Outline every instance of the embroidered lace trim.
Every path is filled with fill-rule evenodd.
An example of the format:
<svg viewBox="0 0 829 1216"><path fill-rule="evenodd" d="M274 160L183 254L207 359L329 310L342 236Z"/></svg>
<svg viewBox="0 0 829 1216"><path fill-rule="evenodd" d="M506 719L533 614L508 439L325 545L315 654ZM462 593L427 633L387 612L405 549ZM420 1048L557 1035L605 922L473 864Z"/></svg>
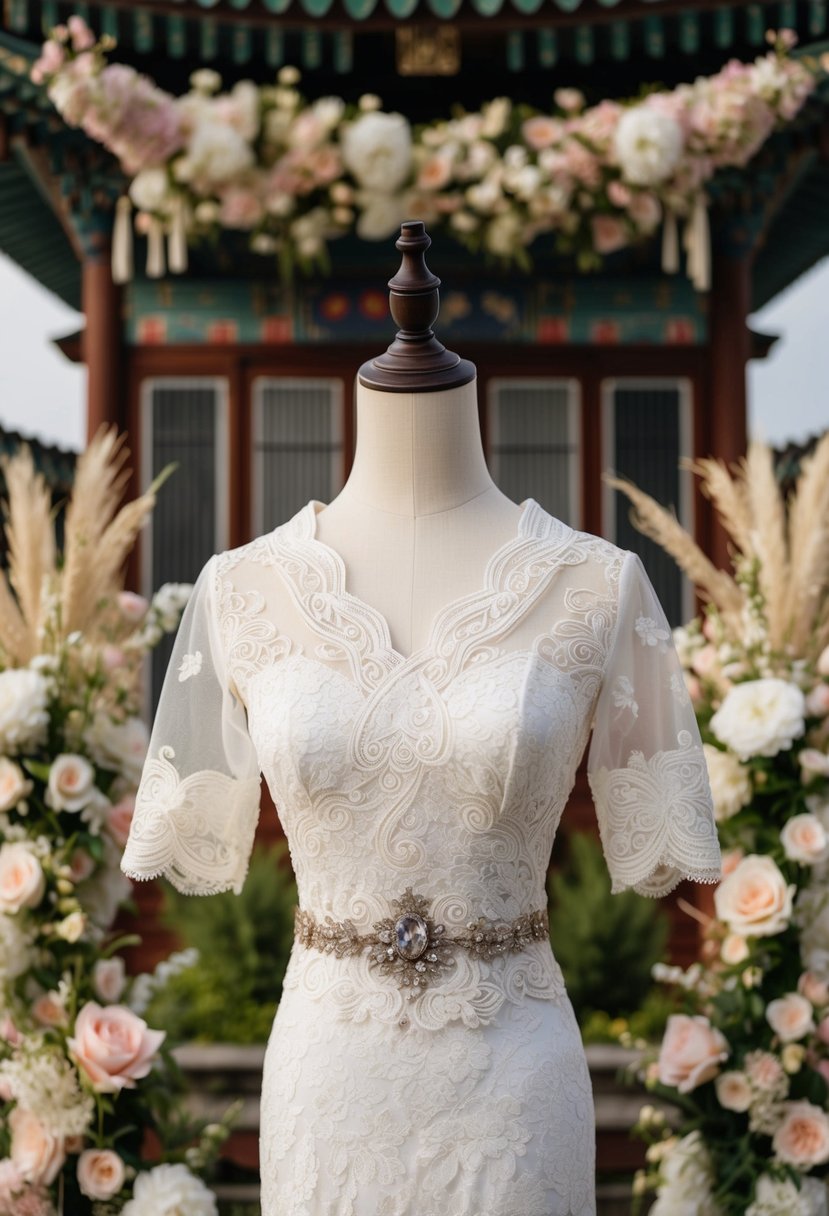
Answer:
<svg viewBox="0 0 829 1216"><path fill-rule="evenodd" d="M238 894L244 883L259 815L260 785L259 776L241 780L213 770L204 770L181 779L173 763L175 752L170 746L161 747L158 758L147 759L138 795L129 839L121 863L122 872L135 880L148 880L164 875L183 894L208 895L231 889Z"/></svg>
<svg viewBox="0 0 829 1216"><path fill-rule="evenodd" d="M604 852L612 880L613 894L630 887L644 895L660 898L685 878L709 884L721 880L721 855L711 808L706 761L701 747L695 746L688 730L679 732L677 749L660 751L647 761L640 751L632 753L626 768L596 770L589 778L597 813Z"/></svg>

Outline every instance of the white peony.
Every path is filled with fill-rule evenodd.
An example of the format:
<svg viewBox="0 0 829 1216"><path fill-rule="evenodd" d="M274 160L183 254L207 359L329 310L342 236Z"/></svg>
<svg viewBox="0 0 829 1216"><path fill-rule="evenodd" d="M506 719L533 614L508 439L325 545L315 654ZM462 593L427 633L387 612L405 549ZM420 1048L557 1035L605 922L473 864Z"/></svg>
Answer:
<svg viewBox="0 0 829 1216"><path fill-rule="evenodd" d="M730 689L711 721L711 729L718 739L728 747L743 761L756 756L775 756L782 750L790 748L794 740L804 734L806 709L804 694L798 686L778 678L765 678L736 685Z"/></svg>
<svg viewBox="0 0 829 1216"><path fill-rule="evenodd" d="M749 772L735 756L706 743L703 747L706 761L713 800L715 817L719 821L727 820L751 802L752 786Z"/></svg>
<svg viewBox="0 0 829 1216"><path fill-rule="evenodd" d="M44 742L49 719L47 707L48 685L43 676L37 672L22 668L8 670L0 673L0 753L14 753L28 751Z"/></svg>
<svg viewBox="0 0 829 1216"><path fill-rule="evenodd" d="M410 125L403 115L396 113L373 112L364 114L344 129L342 140L343 157L346 165L362 187L367 190L376 190L387 195L399 190L409 176L412 162L412 138Z"/></svg>
<svg viewBox="0 0 829 1216"><path fill-rule="evenodd" d="M815 865L829 858L829 837L823 824L814 814L803 813L794 816L788 820L780 834L780 838L787 858L804 865Z"/></svg>
<svg viewBox="0 0 829 1216"><path fill-rule="evenodd" d="M367 194L360 198L362 208L356 226L357 233L363 240L384 240L399 230L401 223L405 217L404 198L399 195L377 193Z"/></svg>
<svg viewBox="0 0 829 1216"><path fill-rule="evenodd" d="M197 123L191 140L188 157L192 176L217 184L227 183L254 165L254 156L250 145L234 127L221 122L206 119Z"/></svg>
<svg viewBox="0 0 829 1216"><path fill-rule="evenodd" d="M133 1198L122 1208L122 1216L184 1216L219 1216L215 1197L202 1181L194 1175L182 1164L162 1164L148 1171L139 1173L134 1183Z"/></svg>
<svg viewBox="0 0 829 1216"><path fill-rule="evenodd" d="M629 182L645 186L655 186L670 177L680 160L684 144L682 129L674 118L647 105L638 105L626 110L619 119L614 136L614 150L624 178Z"/></svg>

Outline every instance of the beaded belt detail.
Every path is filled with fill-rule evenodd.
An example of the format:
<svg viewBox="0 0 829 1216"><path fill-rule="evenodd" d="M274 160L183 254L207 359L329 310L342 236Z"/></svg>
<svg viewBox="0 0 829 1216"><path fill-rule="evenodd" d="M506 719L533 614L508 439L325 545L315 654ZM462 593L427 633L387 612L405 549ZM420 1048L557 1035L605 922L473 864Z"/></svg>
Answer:
<svg viewBox="0 0 829 1216"><path fill-rule="evenodd" d="M308 911L295 908L295 937L302 945L341 957L369 953L369 963L397 980L401 989L410 989L406 997L411 1001L446 969L453 966L452 947L467 949L475 957L488 961L504 953L521 951L533 940L549 940L547 908L522 914L509 923L481 918L467 923L465 933L449 937L443 924L435 924L429 913L429 900L412 892L409 886L400 898L391 902L392 915L374 923L374 933L360 934L350 920L338 921L329 916L320 922Z"/></svg>

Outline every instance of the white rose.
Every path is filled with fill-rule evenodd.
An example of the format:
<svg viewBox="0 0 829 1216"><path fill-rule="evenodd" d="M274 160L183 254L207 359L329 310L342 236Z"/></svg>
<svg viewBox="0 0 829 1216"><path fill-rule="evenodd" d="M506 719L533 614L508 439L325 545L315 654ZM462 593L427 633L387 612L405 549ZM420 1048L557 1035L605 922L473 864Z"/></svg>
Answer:
<svg viewBox="0 0 829 1216"><path fill-rule="evenodd" d="M695 1131L674 1142L662 1159L660 1171L662 1183L657 1200L650 1212L650 1216L715 1216L716 1211L711 1196L713 1174L709 1154L699 1132Z"/></svg>
<svg viewBox="0 0 829 1216"><path fill-rule="evenodd" d="M737 934L729 934L723 941L721 948L721 957L727 965L737 965L747 959L749 954L749 947L745 938Z"/></svg>
<svg viewBox="0 0 829 1216"><path fill-rule="evenodd" d="M195 71L190 75L190 83L193 89L204 94L210 94L218 91L222 83L222 79L218 72L207 68L203 68Z"/></svg>
<svg viewBox="0 0 829 1216"><path fill-rule="evenodd" d="M801 813L788 820L780 834L780 838L787 858L805 865L814 865L826 860L829 855L829 837L823 825L817 817L809 813Z"/></svg>
<svg viewBox="0 0 829 1216"><path fill-rule="evenodd" d="M829 754L814 748L803 748L799 754L798 758L802 771L802 781L807 784L814 776L829 777Z"/></svg>
<svg viewBox="0 0 829 1216"><path fill-rule="evenodd" d="M703 747L706 761L713 800L715 816L718 821L725 821L751 802L752 786L749 771L731 754L706 743Z"/></svg>
<svg viewBox="0 0 829 1216"><path fill-rule="evenodd" d="M147 749L148 733L143 721L135 716L122 723L113 722L107 714L97 714L84 737L84 741L95 761L102 767L119 771L133 784L137 784L140 778Z"/></svg>
<svg viewBox="0 0 829 1216"><path fill-rule="evenodd" d="M670 177L677 165L683 152L684 140L681 128L674 118L647 105L637 105L626 110L619 119L614 136L614 150L624 178L629 182L645 186L655 186Z"/></svg>
<svg viewBox="0 0 829 1216"><path fill-rule="evenodd" d="M374 112L365 114L343 129L342 147L345 164L364 189L379 191L387 195L394 193L404 184L411 170L412 154L412 138L409 123L401 114Z"/></svg>
<svg viewBox="0 0 829 1216"><path fill-rule="evenodd" d="M716 889L714 896L716 915L734 932L743 936L769 936L782 932L790 923L795 884L787 885L778 867L770 857L751 854L744 858Z"/></svg>
<svg viewBox="0 0 829 1216"><path fill-rule="evenodd" d="M176 1216L186 1212L188 1216L218 1216L217 1204L212 1192L182 1164L161 1164L148 1171L139 1173L134 1183L133 1198L122 1208L122 1216Z"/></svg>
<svg viewBox="0 0 829 1216"><path fill-rule="evenodd" d="M0 811L7 811L13 808L32 791L33 784L30 780L26 779L22 770L17 764L3 756L0 760Z"/></svg>
<svg viewBox="0 0 829 1216"><path fill-rule="evenodd" d="M124 959L120 956L114 956L110 958L97 960L93 968L92 977L93 988L97 996L106 1003L115 1003L119 1001L123 993L126 981Z"/></svg>
<svg viewBox="0 0 829 1216"><path fill-rule="evenodd" d="M39 860L25 844L19 842L3 844L0 848L0 912L16 913L23 908L32 908L39 905L45 892L45 877Z"/></svg>
<svg viewBox="0 0 829 1216"><path fill-rule="evenodd" d="M749 1109L752 1098L752 1089L746 1074L740 1071L732 1070L723 1073L715 1079L715 1088L720 1105L725 1109L738 1112L743 1112Z"/></svg>
<svg viewBox="0 0 829 1216"><path fill-rule="evenodd" d="M62 919L56 926L56 935L69 943L77 942L83 934L87 923L84 913L79 910L75 910Z"/></svg>
<svg viewBox="0 0 829 1216"><path fill-rule="evenodd" d="M48 684L42 675L37 672L25 669L11 669L0 673L0 752L13 753L31 750L44 742L49 719L47 708Z"/></svg>
<svg viewBox="0 0 829 1216"><path fill-rule="evenodd" d="M766 1010L766 1018L773 1030L783 1042L796 1042L815 1029L812 1003L799 993L789 993L784 996L769 1003Z"/></svg>
<svg viewBox="0 0 829 1216"><path fill-rule="evenodd" d="M45 800L55 810L77 811L83 808L89 800L94 787L95 773L91 764L83 756L72 754L60 754L53 762L50 769Z"/></svg>
<svg viewBox="0 0 829 1216"><path fill-rule="evenodd" d="M747 760L755 756L773 756L791 747L794 739L801 736L805 729L805 699L802 690L793 684L779 678L766 678L734 685L729 691L711 721L711 728L717 738L733 751L740 759Z"/></svg>
<svg viewBox="0 0 829 1216"><path fill-rule="evenodd" d="M129 196L136 207L143 211L152 212L163 212L169 200L170 190L166 170L159 168L149 168L140 171L132 181L129 188Z"/></svg>

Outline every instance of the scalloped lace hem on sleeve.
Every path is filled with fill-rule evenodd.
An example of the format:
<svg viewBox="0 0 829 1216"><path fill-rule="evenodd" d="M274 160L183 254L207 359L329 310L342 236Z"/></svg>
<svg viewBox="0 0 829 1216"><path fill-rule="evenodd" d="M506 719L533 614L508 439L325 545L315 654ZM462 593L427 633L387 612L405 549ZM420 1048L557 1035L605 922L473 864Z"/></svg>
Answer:
<svg viewBox="0 0 829 1216"><path fill-rule="evenodd" d="M659 897L667 894L684 879L713 884L722 877L720 852L704 753L687 731L679 732L677 748L658 752L648 761L641 752L633 752L625 768L602 768L590 774L590 784L595 803L604 853L611 877L613 894L631 888L643 895Z"/></svg>
<svg viewBox="0 0 829 1216"><path fill-rule="evenodd" d="M214 770L202 770L181 779L172 761L175 754L171 747L161 747L158 758L147 761L138 794L127 845L120 861L121 872L138 881L164 876L183 894L206 895L232 890L238 894L244 885L260 810L260 776L238 779Z"/></svg>

